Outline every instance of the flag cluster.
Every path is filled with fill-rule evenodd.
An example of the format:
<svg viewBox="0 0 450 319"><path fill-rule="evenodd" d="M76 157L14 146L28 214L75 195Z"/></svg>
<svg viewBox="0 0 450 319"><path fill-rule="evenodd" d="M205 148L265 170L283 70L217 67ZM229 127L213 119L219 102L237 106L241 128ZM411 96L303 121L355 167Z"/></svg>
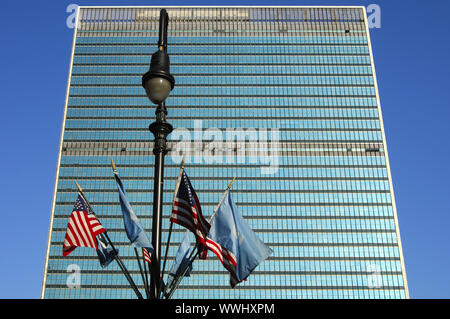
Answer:
<svg viewBox="0 0 450 319"><path fill-rule="evenodd" d="M239 213L229 190L230 185L219 204L211 225L203 216L201 206L197 195L183 167L179 175L174 195L173 207L170 221L188 229L179 248L173 265L169 273L170 277L167 287L162 283L165 288L174 286L175 290L180 277L183 273L188 277L192 269L191 244L189 236L191 231L195 236L197 250L201 259L206 259L207 251L211 250L218 258L224 267L230 274L230 284L233 288L239 283L245 280L256 267L271 254L272 250L263 243L253 231ZM102 226L94 214L81 191L76 201L68 224L63 247L63 256L67 256L77 247L88 247L96 249L102 267L106 267L119 254L113 247L108 245L105 237L109 239L105 233L106 229ZM113 170L119 193L119 197L126 234L133 246L142 249L145 262L152 266L151 258L154 250L140 222L130 204L123 184L113 164ZM155 263L154 267L159 267L159 263Z"/></svg>
<svg viewBox="0 0 450 319"><path fill-rule="evenodd" d="M205 220L202 214L198 198L184 169L182 168L178 181L175 192L171 222L176 223L185 227L196 235L197 242L200 258L206 259L207 249L211 250L219 259L222 264L230 273L230 284L233 288L239 283L245 280L256 267L272 253L272 250L263 243L253 231L239 213L228 189L223 199L218 208L211 225ZM178 267L177 262L174 263ZM178 249L181 250L182 246Z"/></svg>
<svg viewBox="0 0 450 319"><path fill-rule="evenodd" d="M106 231L106 230L97 219L94 214L90 214L86 203L82 197L79 194L76 201L71 215L69 221L63 245L63 256L67 256L77 247L88 247L98 249L98 243L96 237Z"/></svg>

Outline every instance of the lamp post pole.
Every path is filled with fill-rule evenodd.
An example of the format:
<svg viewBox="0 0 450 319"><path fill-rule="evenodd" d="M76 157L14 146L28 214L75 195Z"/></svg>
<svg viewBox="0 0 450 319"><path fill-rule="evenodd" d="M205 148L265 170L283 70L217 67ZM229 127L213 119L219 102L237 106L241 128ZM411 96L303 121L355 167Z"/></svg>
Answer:
<svg viewBox="0 0 450 319"><path fill-rule="evenodd" d="M142 84L146 91L147 95L152 102L157 105L155 113L156 115L156 121L150 124L149 129L154 134L154 145L153 152L155 156L155 166L153 204L152 227L152 243L154 250L152 257L151 270L150 295L152 299L159 299L161 290L160 266L161 246L161 232L163 189L164 169L164 157L167 153L167 136L172 132L173 128L166 120L167 110L165 106L165 100L174 86L175 82L169 71L169 58L167 54L167 37L168 15L165 9L162 9L160 13L158 50L152 56L150 67L149 71L143 75Z"/></svg>

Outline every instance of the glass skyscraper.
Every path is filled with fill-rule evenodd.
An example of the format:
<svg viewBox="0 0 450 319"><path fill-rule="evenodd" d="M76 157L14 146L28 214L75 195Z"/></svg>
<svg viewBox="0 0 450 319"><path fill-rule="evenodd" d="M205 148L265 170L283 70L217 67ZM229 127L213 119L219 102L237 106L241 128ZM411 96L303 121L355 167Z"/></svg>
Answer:
<svg viewBox="0 0 450 319"><path fill-rule="evenodd" d="M183 151L186 156L186 170L197 193L205 216L209 217L232 178L237 177L231 192L240 212L263 241L273 249L273 254L254 271L247 280L232 290L229 286L229 275L213 253L207 259L194 261L192 275L184 279L173 298L409 298L393 191L366 14L363 7L168 7L169 27L168 50L175 87L166 101L168 120L176 129L169 137L170 150L166 157L164 192L162 251L164 255L174 190ZM77 196L75 181L80 184L136 282L143 289L134 254L124 231L117 190L109 160L114 159L134 209L147 231L151 235L154 166L153 137L147 127L154 119L155 107L149 102L141 85L141 76L148 70L151 54L157 50L159 7L80 7L76 23L53 202L42 292L42 298L135 298L134 294L115 262L102 270L94 249L78 248L68 257L62 257L62 245L69 216ZM175 224L167 260L169 269L186 229ZM67 286L73 269L79 269L81 285L75 289Z"/></svg>

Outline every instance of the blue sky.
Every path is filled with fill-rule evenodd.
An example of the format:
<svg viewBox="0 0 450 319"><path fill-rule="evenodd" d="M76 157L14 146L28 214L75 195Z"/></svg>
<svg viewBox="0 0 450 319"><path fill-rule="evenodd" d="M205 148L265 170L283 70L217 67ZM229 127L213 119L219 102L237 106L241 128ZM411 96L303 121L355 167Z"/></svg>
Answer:
<svg viewBox="0 0 450 319"><path fill-rule="evenodd" d="M66 27L66 7L72 3L83 5L367 5L374 3L381 7L381 29L371 29L371 35L399 220L410 293L412 298L450 298L450 164L450 144L449 31L450 1L431 0L423 3L417 1L308 1L170 1L97 1L65 0L20 1L3 0L2 4L0 66L1 109L0 124L2 155L0 159L1 177L0 190L2 205L1 223L0 298L39 298L41 287L52 199L71 50L73 30Z"/></svg>

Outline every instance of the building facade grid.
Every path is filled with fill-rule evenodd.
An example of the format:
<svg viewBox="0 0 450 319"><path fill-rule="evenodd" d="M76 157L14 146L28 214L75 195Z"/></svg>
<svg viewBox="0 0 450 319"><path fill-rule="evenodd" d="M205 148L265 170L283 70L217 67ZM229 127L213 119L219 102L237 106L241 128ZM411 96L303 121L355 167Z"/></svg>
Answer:
<svg viewBox="0 0 450 319"><path fill-rule="evenodd" d="M231 290L228 285L228 275L212 253L206 261L195 261L192 276L184 279L173 298L408 298L408 291L370 41L364 7L209 7L203 8L169 7L169 55L176 86L166 101L169 122L176 128L191 134L193 140L211 130L225 137L227 130L234 129L256 134L267 143L252 144L244 138L240 143L222 145L212 150L211 157L203 156L207 142L183 144L187 155L186 169L198 194L205 216L210 215L230 180L237 177L232 191L240 212L264 242L274 250L273 254L257 268L248 280ZM68 257L62 257L62 244L69 215L76 197L75 179L81 185L137 284L141 281L133 250L125 236L118 197L110 165L110 157L114 158L134 209L149 234L151 230L152 193L154 164L152 138L147 126L154 119L154 106L150 104L141 85L141 76L148 68L151 54L157 49L159 7L80 7L77 18L51 220L42 294L42 298L133 298L133 293L115 263L102 270L92 249L79 248ZM175 152L182 136L178 130L170 136L170 151L166 159L164 194L163 245L168 233L172 198L181 159ZM67 288L68 266L77 264L81 270L81 287L74 289ZM169 251L169 266L183 237L184 229L175 226ZM257 152L270 151L272 162L252 161L252 146ZM262 167L273 163L276 168L267 175Z"/></svg>

